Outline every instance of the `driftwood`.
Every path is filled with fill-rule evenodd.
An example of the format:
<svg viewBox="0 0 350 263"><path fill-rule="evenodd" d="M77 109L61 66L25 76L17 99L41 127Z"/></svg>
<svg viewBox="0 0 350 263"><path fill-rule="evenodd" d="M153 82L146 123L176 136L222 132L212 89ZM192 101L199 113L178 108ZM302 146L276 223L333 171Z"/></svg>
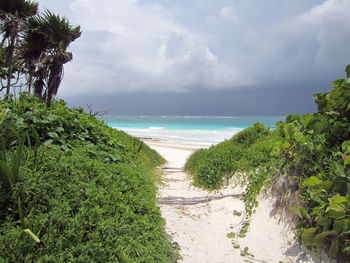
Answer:
<svg viewBox="0 0 350 263"><path fill-rule="evenodd" d="M183 180L182 179L168 178L163 177L162 180L165 181L170 181L179 182L183 182Z"/></svg>
<svg viewBox="0 0 350 263"><path fill-rule="evenodd" d="M173 196L167 197L159 197L158 199L158 203L161 204L174 205L172 204L187 205L194 205L196 204L209 202L213 200L217 200L229 197L238 198L242 196L242 194L228 194L226 195L211 196L197 197L190 197L186 198L184 197L171 197Z"/></svg>
<svg viewBox="0 0 350 263"><path fill-rule="evenodd" d="M165 170L175 170L179 172L182 172L184 170L182 168L168 167L160 167L160 169ZM164 171L167 172L169 171Z"/></svg>

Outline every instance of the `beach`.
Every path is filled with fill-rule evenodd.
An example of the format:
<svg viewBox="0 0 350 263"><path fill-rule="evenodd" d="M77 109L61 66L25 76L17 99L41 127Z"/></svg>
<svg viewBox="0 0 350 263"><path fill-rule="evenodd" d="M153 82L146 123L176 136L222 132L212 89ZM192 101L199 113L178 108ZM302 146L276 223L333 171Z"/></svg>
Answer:
<svg viewBox="0 0 350 263"><path fill-rule="evenodd" d="M234 215L233 211L244 212L244 204L240 199L241 189L231 184L216 192L210 192L194 187L190 176L183 171L184 164L192 152L201 146L171 144L157 140L144 139L145 143L162 155L168 162L161 167L162 173L161 183L159 184L158 203L163 217L166 221L166 230L172 241L178 244L182 258L181 262L187 263L194 262L208 262L212 263L233 262L277 262L331 262L327 259L323 260L314 254L301 247L295 239L295 235L289 225L285 223L274 211L273 205L274 200L262 196L259 201L259 206L252 218L248 232L245 238L233 238L229 234L238 232L242 222L243 216ZM234 248L234 244L239 245L239 248ZM242 252L247 251L243 257Z"/></svg>

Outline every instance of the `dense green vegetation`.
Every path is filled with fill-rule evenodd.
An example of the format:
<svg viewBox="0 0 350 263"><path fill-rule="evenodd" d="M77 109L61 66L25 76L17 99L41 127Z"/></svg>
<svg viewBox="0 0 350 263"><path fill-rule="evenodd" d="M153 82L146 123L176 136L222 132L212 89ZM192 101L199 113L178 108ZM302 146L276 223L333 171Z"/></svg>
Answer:
<svg viewBox="0 0 350 263"><path fill-rule="evenodd" d="M269 131L260 124L245 130L231 139L209 149L196 152L189 158L186 168L192 173L196 184L209 189L216 189L222 184L225 178L229 178L235 175L240 182L244 182L246 186L243 198L246 205L246 211L247 219L252 214L254 207L257 203L256 199L262 188L267 188L273 181L273 191L278 194L279 205L285 212L292 211L299 217L297 231L304 244L313 249L322 249L339 262L350 262L350 131L350 66L346 66L347 79L338 79L331 85L333 89L326 93L319 93L314 95L318 109L318 113L302 115L288 115L285 122L278 122L276 131Z"/></svg>
<svg viewBox="0 0 350 263"><path fill-rule="evenodd" d="M35 97L24 94L15 102L10 98L2 100L0 104L1 153L0 158L0 262L176 262L178 254L164 231L164 222L156 205L154 177L152 173L156 166L164 161L157 153L146 146L140 141L122 132L108 127L92 116L84 113L82 109L68 109L63 101L54 102L49 110Z"/></svg>
<svg viewBox="0 0 350 263"><path fill-rule="evenodd" d="M253 171L257 166L263 162L267 162L270 158L269 154L272 147L270 143L264 143L265 141L270 139L270 131L263 124L257 123L253 127L246 129L235 136L234 137L208 149L202 149L198 151L189 158L186 164L185 169L194 175L194 181L196 185L211 190L216 189L224 183L224 178L227 179L231 178L233 174L238 171ZM253 148L258 147L258 152Z"/></svg>
<svg viewBox="0 0 350 263"><path fill-rule="evenodd" d="M63 101L55 101L53 97L57 94L63 75L63 65L73 59L72 53L68 52L69 45L81 35L80 26L73 27L68 20L47 10L42 13L38 12L38 3L27 0L0 0L0 32L1 36L0 59L0 134L0 262L175 262L178 258L178 253L164 231L164 221L156 204L156 192L154 173L155 166L164 161L159 155L141 142L125 133L108 127L81 109L68 109Z"/></svg>

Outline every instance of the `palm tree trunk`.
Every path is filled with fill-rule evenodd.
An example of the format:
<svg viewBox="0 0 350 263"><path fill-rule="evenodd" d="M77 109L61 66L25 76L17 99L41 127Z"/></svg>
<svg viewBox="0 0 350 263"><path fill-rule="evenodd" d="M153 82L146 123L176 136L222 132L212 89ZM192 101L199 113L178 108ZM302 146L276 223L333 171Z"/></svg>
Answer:
<svg viewBox="0 0 350 263"><path fill-rule="evenodd" d="M50 108L51 106L52 101L52 97L57 94L58 88L60 84L61 80L61 76L63 71L63 66L58 63L50 67L50 76L48 80L47 98L47 102L46 104L47 108Z"/></svg>
<svg viewBox="0 0 350 263"><path fill-rule="evenodd" d="M9 47L8 60L7 64L8 64L7 84L6 96L10 94L11 84L13 69L13 64L14 52L15 48L16 34L13 34L10 39Z"/></svg>
<svg viewBox="0 0 350 263"><path fill-rule="evenodd" d="M31 94L31 90L32 86L33 78L34 71L32 66L29 66L29 72L28 87L28 93Z"/></svg>

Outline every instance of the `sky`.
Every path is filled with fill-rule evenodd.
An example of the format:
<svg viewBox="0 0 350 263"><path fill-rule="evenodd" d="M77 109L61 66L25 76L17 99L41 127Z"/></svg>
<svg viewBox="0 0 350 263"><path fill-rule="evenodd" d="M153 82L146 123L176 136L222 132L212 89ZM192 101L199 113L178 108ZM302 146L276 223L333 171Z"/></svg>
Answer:
<svg viewBox="0 0 350 263"><path fill-rule="evenodd" d="M95 111L108 110L110 114L123 115L279 115L315 112L316 108L312 96L315 92L325 92L330 89L328 84L339 78L345 78L344 68L350 61L350 0L172 0L39 0L40 10L48 9L69 19L72 24L81 26L82 36L68 48L73 54L73 61L66 64L64 77L57 96L67 101L70 106L85 106L89 104Z"/></svg>

